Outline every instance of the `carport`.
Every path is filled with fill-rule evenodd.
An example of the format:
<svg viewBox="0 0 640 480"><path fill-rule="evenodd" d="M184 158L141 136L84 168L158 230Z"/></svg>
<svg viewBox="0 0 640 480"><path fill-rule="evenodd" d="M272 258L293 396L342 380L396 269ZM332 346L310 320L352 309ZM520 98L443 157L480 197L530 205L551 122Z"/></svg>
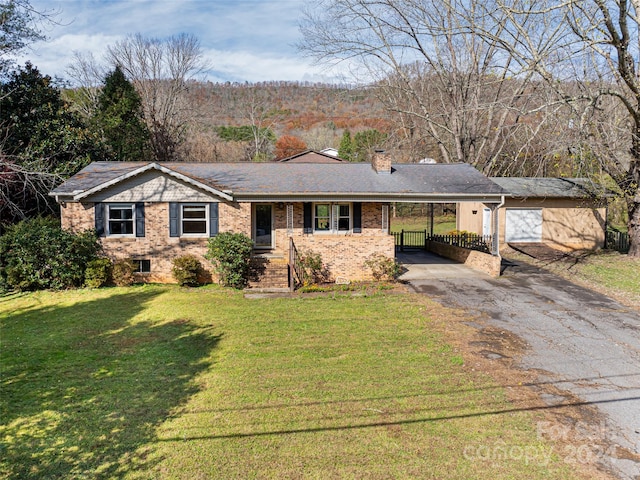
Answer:
<svg viewBox="0 0 640 480"><path fill-rule="evenodd" d="M488 278L487 274L474 269L460 262L443 257L433 253L422 250L413 250L415 251L397 252L396 257L397 261L402 265L403 272L399 278L402 282L409 282L427 279L462 278Z"/></svg>

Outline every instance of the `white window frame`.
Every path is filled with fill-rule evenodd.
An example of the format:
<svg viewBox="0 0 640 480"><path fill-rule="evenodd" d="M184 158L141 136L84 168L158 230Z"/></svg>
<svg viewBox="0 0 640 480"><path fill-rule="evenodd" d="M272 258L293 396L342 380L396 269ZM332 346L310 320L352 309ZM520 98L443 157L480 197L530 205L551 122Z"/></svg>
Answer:
<svg viewBox="0 0 640 480"><path fill-rule="evenodd" d="M181 237L188 237L193 238L208 237L210 228L210 209L208 203L180 203L179 208L179 228ZM205 221L205 232L199 233L184 233L184 223L185 219L184 214L184 207L200 207L204 209L205 216L204 219L186 219L189 221Z"/></svg>
<svg viewBox="0 0 640 480"><path fill-rule="evenodd" d="M135 273L142 274L146 275L151 273L151 260L149 259L135 259L133 260L136 266L136 269ZM149 262L149 269L145 271L143 268L143 262Z"/></svg>
<svg viewBox="0 0 640 480"><path fill-rule="evenodd" d="M339 203L335 205L336 229L337 233L346 233L351 232L353 227L352 224L352 207L350 203ZM348 229L340 229L340 219L345 219L345 217L348 221ZM345 206L348 208L348 216L340 215L340 207Z"/></svg>
<svg viewBox="0 0 640 480"><path fill-rule="evenodd" d="M333 203L327 202L318 202L313 204L313 209L312 213L313 215L312 222L314 234L350 234L353 230L353 208L352 203L346 202ZM318 218L316 215L316 207L319 205L327 205L329 208L329 215L328 219L329 223L329 229L327 230L316 229L316 219ZM349 225L347 230L340 230L338 220L348 218ZM347 206L349 210L348 216L340 216L340 206ZM327 218L323 216L322 218Z"/></svg>
<svg viewBox="0 0 640 480"><path fill-rule="evenodd" d="M119 238L117 237L127 238L136 236L136 209L134 203L106 203L105 228L105 232L106 236ZM132 214L131 220L132 226L132 233L128 234L116 233L111 232L111 210L131 210ZM113 219L113 221L118 221L117 219ZM124 220L128 222L130 220Z"/></svg>

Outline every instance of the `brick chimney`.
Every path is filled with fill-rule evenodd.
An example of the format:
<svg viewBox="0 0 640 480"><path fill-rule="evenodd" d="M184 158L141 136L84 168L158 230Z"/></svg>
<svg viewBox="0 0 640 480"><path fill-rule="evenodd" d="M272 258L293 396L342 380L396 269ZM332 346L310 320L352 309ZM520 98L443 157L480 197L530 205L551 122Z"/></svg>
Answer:
<svg viewBox="0 0 640 480"><path fill-rule="evenodd" d="M383 150L375 150L375 151L372 157L372 167L376 173L381 174L391 174L391 159L390 155Z"/></svg>

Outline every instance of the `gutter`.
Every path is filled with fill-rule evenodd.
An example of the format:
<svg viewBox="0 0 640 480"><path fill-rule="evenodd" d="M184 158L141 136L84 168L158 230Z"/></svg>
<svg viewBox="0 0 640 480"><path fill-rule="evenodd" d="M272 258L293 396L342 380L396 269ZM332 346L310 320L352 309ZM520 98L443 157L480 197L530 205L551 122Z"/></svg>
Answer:
<svg viewBox="0 0 640 480"><path fill-rule="evenodd" d="M324 201L328 200L343 201L386 202L409 202L432 203L455 203L459 201L468 202L493 203L500 200L504 203L504 195L478 194L431 194L427 195L416 193L353 193L340 192L332 193L314 192L299 194L294 194L285 192L267 193L242 193L236 192L234 200L237 202L283 202Z"/></svg>

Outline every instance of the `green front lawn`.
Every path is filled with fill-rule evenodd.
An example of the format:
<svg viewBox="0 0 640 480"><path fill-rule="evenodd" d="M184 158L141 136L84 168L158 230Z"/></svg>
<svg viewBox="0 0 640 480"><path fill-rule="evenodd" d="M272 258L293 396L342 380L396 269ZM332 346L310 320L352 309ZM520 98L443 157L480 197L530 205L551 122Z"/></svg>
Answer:
<svg viewBox="0 0 640 480"><path fill-rule="evenodd" d="M127 288L8 295L0 298L2 389L0 397L0 478L396 478L499 479L575 478L575 470L550 453L553 447L537 439L533 414L514 407L491 379L464 366L464 359L443 341L430 316L438 307L407 295L341 296L250 300L239 293L212 286L189 290L171 286L142 286Z"/></svg>
<svg viewBox="0 0 640 480"><path fill-rule="evenodd" d="M429 230L429 223L430 219L427 217L416 216L418 217L396 217L391 219L390 226L392 232L399 232L403 230L408 231L420 231ZM447 215L449 216L434 217L434 234L439 235L446 234L451 231L456 229L456 221L455 216Z"/></svg>

